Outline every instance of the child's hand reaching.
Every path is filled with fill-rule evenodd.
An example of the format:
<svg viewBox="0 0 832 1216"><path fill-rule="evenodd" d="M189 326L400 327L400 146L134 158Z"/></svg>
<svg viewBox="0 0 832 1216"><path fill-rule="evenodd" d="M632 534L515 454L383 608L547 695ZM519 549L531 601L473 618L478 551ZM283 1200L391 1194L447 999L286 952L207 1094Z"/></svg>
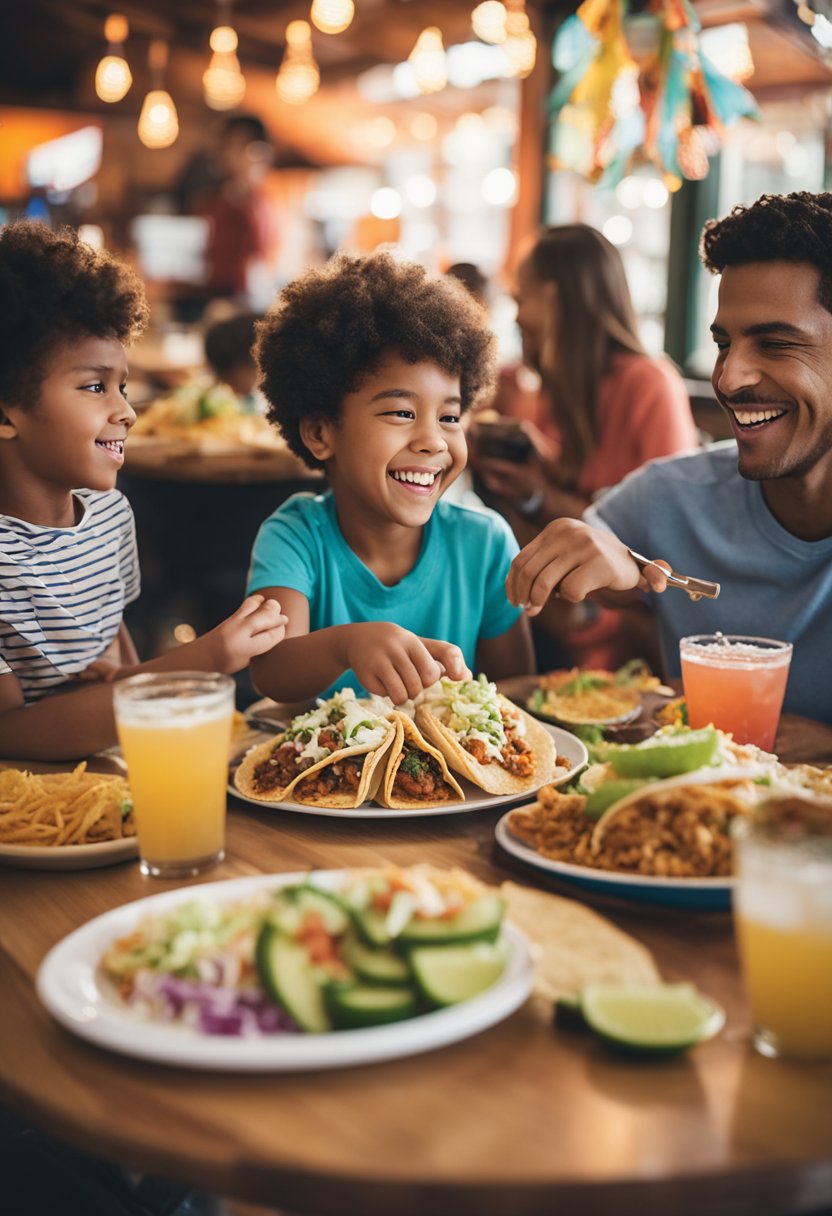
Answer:
<svg viewBox="0 0 832 1216"><path fill-rule="evenodd" d="M254 656L263 654L283 640L286 630L287 618L277 600L256 594L246 598L237 611L213 629L177 651L183 659L185 650L189 651L188 662L193 663L196 670L209 670L232 674L246 667ZM183 669L188 665L182 662Z"/></svg>
<svg viewBox="0 0 832 1216"><path fill-rule="evenodd" d="M643 575L625 546L612 534L577 520L562 518L550 523L514 558L506 582L506 591L510 602L526 607L529 616L537 616L552 593L571 603L580 602L597 590L627 591L635 588L663 592L668 584L661 564L654 563L646 568Z"/></svg>
<svg viewBox="0 0 832 1216"><path fill-rule="evenodd" d="M371 622L344 627L343 663L345 668L352 668L358 680L369 692L389 697L395 705L414 698L444 675L456 680L468 679L472 677L459 648L451 643L420 637L394 624L383 622Z"/></svg>

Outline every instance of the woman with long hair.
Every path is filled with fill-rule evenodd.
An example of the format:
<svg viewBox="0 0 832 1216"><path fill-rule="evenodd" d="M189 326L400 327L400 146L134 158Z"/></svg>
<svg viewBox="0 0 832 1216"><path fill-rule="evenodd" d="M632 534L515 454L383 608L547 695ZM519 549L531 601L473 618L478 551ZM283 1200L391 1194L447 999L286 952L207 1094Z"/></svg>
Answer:
<svg viewBox="0 0 832 1216"><path fill-rule="evenodd" d="M541 394L502 394L495 403L502 413L521 418L530 443L527 460L498 459L478 453L479 426L472 426L472 463L483 486L510 521L522 545L548 522L560 516L580 517L593 498L651 459L695 449L699 442L684 382L669 358L648 356L639 336L621 254L600 232L582 223L543 228L521 260L516 275L517 321L522 334L524 363L539 373ZM578 612L556 604L545 632L565 645L565 657L585 662L574 628L601 625L599 618L577 621ZM628 644L606 614L598 638L609 636L608 659L627 657ZM582 614L598 612L593 606L581 607Z"/></svg>

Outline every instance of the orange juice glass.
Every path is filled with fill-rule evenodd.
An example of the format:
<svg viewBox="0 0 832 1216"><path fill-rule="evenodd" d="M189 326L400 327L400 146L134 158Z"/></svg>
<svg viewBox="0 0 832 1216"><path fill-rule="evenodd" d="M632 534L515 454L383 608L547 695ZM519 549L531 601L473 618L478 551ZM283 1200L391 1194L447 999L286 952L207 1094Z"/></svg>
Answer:
<svg viewBox="0 0 832 1216"><path fill-rule="evenodd" d="M791 643L762 638L716 634L681 638L680 645L682 678L689 725L696 729L711 724L726 732L730 732L737 743L755 745L766 751L772 752L785 692L792 651Z"/></svg>
<svg viewBox="0 0 832 1216"><path fill-rule="evenodd" d="M141 870L147 874L160 877L182 877L196 875L224 858L227 771L234 705L234 682L229 676L212 673L141 674L114 684L114 706L119 739L128 770L139 843Z"/></svg>
<svg viewBox="0 0 832 1216"><path fill-rule="evenodd" d="M802 1058L832 1058L832 802L817 803L817 813L825 818L826 835L795 823L774 825L765 822L765 806L757 819L735 818L732 830L735 860L734 917L745 985L754 1023L753 1043L763 1055Z"/></svg>

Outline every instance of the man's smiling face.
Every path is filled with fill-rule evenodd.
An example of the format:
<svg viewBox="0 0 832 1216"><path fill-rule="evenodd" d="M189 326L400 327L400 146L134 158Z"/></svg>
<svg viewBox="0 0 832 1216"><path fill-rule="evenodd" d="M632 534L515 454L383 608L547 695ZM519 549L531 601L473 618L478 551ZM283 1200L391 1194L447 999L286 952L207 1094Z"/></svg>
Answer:
<svg viewBox="0 0 832 1216"><path fill-rule="evenodd" d="M739 452L739 473L755 481L803 477L824 461L832 478L832 315L818 300L820 273L811 263L772 261L727 267L721 276L718 312L711 328L718 350L712 381L718 399L730 417Z"/></svg>

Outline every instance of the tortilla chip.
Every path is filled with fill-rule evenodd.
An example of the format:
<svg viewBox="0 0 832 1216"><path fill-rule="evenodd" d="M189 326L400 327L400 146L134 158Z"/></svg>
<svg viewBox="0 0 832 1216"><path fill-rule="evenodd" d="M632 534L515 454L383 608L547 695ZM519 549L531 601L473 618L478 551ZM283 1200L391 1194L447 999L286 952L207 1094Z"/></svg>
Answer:
<svg viewBox="0 0 832 1216"><path fill-rule="evenodd" d="M249 750L234 774L234 783L237 789L248 798L271 803L284 801L293 793L297 794L297 785L321 769L339 760L373 751L378 753L365 762L360 783L356 794L344 800L343 796L331 795L324 800L297 797L297 800L309 805L356 807L373 794L370 790L379 761L383 758L396 735L393 723L385 741L375 749L366 744L352 746L333 753L301 772L288 784L264 792L258 785L255 775L256 768L269 757L284 742L286 731ZM356 802L357 793L362 795Z"/></svg>
<svg viewBox="0 0 832 1216"><path fill-rule="evenodd" d="M506 901L508 919L537 943L539 952L535 964L535 988L542 996L555 1001L563 997L575 997L590 983L613 984L656 984L661 982L661 977L651 953L639 942L584 905L560 896L530 889L506 880L501 884L500 893Z"/></svg>
<svg viewBox="0 0 832 1216"><path fill-rule="evenodd" d="M397 724L397 735L390 749L381 783L376 798L380 805L396 809L426 809L464 800L464 792L451 774L444 756L424 738L412 720L405 714L397 712L392 715ZM394 792L394 782L404 756L404 742L433 758L440 766L446 789L439 795L429 798L418 799L415 795L405 796Z"/></svg>
<svg viewBox="0 0 832 1216"><path fill-rule="evenodd" d="M520 794L534 791L553 779L557 760L554 740L544 726L502 695L498 694L500 702L509 705L521 715L525 725L525 737L533 752L534 764L530 777L518 777L510 773L496 760L482 765L461 744L453 732L440 720L428 705L420 705L416 711L416 723L425 738L442 752L451 768L487 792L496 795Z"/></svg>

